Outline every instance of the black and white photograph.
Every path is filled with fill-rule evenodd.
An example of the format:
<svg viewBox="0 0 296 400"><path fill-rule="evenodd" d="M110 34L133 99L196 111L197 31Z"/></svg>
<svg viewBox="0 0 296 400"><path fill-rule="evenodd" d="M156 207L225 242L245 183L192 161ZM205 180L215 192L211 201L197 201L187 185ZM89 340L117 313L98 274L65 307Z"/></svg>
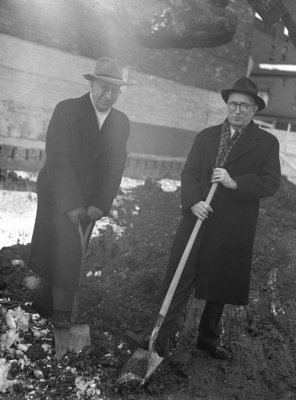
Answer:
<svg viewBox="0 0 296 400"><path fill-rule="evenodd" d="M296 1L290 0L0 0L0 400L296 400Z"/></svg>

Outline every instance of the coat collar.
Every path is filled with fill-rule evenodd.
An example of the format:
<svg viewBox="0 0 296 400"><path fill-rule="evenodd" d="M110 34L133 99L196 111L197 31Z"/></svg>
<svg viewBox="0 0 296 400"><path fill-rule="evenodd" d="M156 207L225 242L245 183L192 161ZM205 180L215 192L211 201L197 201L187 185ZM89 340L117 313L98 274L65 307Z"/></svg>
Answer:
<svg viewBox="0 0 296 400"><path fill-rule="evenodd" d="M118 128L117 117L117 111L112 107L105 121L101 130L100 130L97 122L97 118L91 101L89 93L87 93L78 100L80 100L79 109L79 126L80 132L83 136L90 146L96 147L95 153L95 157L97 157L105 151L116 139L120 133Z"/></svg>
<svg viewBox="0 0 296 400"><path fill-rule="evenodd" d="M89 93L87 93L79 99L80 101L78 106L79 118L79 126L80 132L83 136L86 141L95 146L98 140L99 132L99 127L97 121L96 115L91 101Z"/></svg>
<svg viewBox="0 0 296 400"><path fill-rule="evenodd" d="M257 127L253 121L251 121L246 130L239 138L231 150L228 157L225 165L227 165L236 159L247 153L253 149L257 146L257 142L260 138L259 132ZM211 136L210 134L208 140L209 147L208 145L209 157L211 162L214 167L218 150L221 131L223 125L217 125Z"/></svg>
<svg viewBox="0 0 296 400"><path fill-rule="evenodd" d="M230 152L226 162L225 165L227 165L233 161L234 160L242 156L252 150L257 146L257 140L259 140L260 139L257 128L254 122L252 120L251 123L247 126L246 131L242 134L234 145Z"/></svg>

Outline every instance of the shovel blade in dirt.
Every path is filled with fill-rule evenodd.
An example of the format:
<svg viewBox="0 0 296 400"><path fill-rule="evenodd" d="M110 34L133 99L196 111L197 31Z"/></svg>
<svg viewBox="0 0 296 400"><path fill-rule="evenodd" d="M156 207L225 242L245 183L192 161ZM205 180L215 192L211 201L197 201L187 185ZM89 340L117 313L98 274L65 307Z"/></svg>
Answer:
<svg viewBox="0 0 296 400"><path fill-rule="evenodd" d="M55 329L54 331L55 347L55 351L57 360L60 360L63 356L68 351L80 352L85 346L89 346L91 344L90 335L90 330L88 324L81 325L74 325L69 329Z"/></svg>
<svg viewBox="0 0 296 400"><path fill-rule="evenodd" d="M170 305L184 268L203 221L198 218L193 229L183 253L176 270L163 302L153 330L150 338L148 351L144 350L145 354L138 349L127 363L125 368L117 381L117 384L128 387L129 383L133 385L140 382L140 385L144 385L163 360L163 358L158 355L155 349L156 341L159 332ZM213 183L207 196L206 201L209 205L213 197L218 186L218 183ZM141 369L146 366L146 370L143 375Z"/></svg>
<svg viewBox="0 0 296 400"><path fill-rule="evenodd" d="M121 373L116 382L116 386L120 391L124 390L128 390L130 391L137 387L144 385L151 376L156 369L163 360L156 352L150 352L149 350L145 350L141 348L138 348L127 362L122 369Z"/></svg>
<svg viewBox="0 0 296 400"><path fill-rule="evenodd" d="M143 382L143 377L145 376L147 369L148 355L148 351L141 348L138 348L127 362L123 367L119 376L116 382L116 386L120 391L125 390L131 390L136 387L140 386Z"/></svg>
<svg viewBox="0 0 296 400"><path fill-rule="evenodd" d="M163 357L161 357L154 351L148 351L148 363L146 373L143 380L143 384L150 378L153 373L158 367L163 360Z"/></svg>

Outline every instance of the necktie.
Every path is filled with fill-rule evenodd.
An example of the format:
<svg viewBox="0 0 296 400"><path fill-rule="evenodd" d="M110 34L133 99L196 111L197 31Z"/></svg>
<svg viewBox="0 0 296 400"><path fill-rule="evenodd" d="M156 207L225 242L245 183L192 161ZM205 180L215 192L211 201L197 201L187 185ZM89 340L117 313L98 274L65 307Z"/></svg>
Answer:
<svg viewBox="0 0 296 400"><path fill-rule="evenodd" d="M239 131L235 131L233 135L230 140L230 144L233 144L236 140L238 137L240 133Z"/></svg>

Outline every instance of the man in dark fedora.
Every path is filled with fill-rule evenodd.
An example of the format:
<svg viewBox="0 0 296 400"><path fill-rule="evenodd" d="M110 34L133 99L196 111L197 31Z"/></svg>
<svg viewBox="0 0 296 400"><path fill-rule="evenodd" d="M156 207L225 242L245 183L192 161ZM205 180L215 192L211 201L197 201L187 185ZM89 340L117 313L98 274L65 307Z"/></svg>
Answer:
<svg viewBox="0 0 296 400"><path fill-rule="evenodd" d="M194 226L198 217L203 221L166 316L156 339L157 349L163 349L167 339L173 331L178 317L187 304L193 290L196 298L205 300L205 305L200 320L197 347L208 352L213 357L223 359L231 357L230 351L221 346L220 335L220 321L225 304L246 305L248 301L252 256L260 199L274 194L279 187L281 177L278 140L271 134L257 127L252 119L256 112L264 109L265 103L258 95L257 86L249 79L244 77L238 80L231 89L222 90L222 97L226 104L228 116L222 124L204 129L197 135L189 154L181 178L181 197L183 217L177 230L171 252L167 270L161 288L161 300L165 296ZM147 347L147 341L132 332L126 332L128 337L142 347ZM219 183L210 206L205 200L212 183Z"/></svg>
<svg viewBox="0 0 296 400"><path fill-rule="evenodd" d="M122 67L118 60L104 57L97 60L94 73L83 75L90 83L90 92L81 97L64 100L57 104L49 124L46 139L46 161L38 176L37 185L38 203L37 212L31 246L31 253L28 267L42 277L42 285L33 302L32 307L43 316L52 317L54 326L58 328L69 328L71 324L71 316L74 296L78 286L82 255L82 248L78 228L82 231L89 225L93 228L95 222L108 214L120 184L127 157L126 145L130 129L128 116L113 107L120 94L121 87L130 85L123 77ZM90 237L91 229L86 240Z"/></svg>

